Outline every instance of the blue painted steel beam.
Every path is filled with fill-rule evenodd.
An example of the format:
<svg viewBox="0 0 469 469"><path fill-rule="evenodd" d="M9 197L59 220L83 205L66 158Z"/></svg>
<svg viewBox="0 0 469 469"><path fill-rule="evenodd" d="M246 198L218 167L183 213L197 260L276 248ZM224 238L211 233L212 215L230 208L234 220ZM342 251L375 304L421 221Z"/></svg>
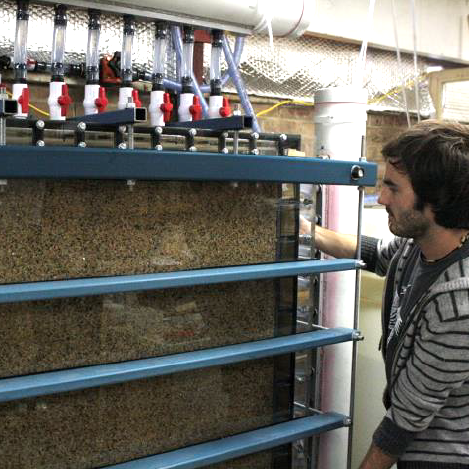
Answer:
<svg viewBox="0 0 469 469"><path fill-rule="evenodd" d="M264 451L288 443L345 426L346 416L331 412L313 416L301 418L233 436L176 450L169 452L107 467L107 469L194 469L236 458L257 452Z"/></svg>
<svg viewBox="0 0 469 469"><path fill-rule="evenodd" d="M185 180L238 181L259 181L373 186L376 182L377 168L376 163L329 160L307 157L264 156L209 153L197 153L178 151L124 150L106 148L100 149L52 146L48 147L35 147L7 145L0 148L0 178L63 178L86 179ZM354 165L358 165L364 169L364 176L356 181L351 178L351 170Z"/></svg>
<svg viewBox="0 0 469 469"><path fill-rule="evenodd" d="M201 285L235 281L241 281L292 276L334 271L353 270L363 266L359 261L352 259L338 259L334 260L316 260L285 262L204 269L163 273L77 279L0 285L0 303L95 295L134 291L148 290Z"/></svg>
<svg viewBox="0 0 469 469"><path fill-rule="evenodd" d="M160 357L136 360L113 364L97 365L9 378L0 379L0 402L2 402L114 384L139 379L147 378L214 366L219 366L268 357L349 341L356 340L358 335L355 330L343 328L321 330L288 336L177 354Z"/></svg>

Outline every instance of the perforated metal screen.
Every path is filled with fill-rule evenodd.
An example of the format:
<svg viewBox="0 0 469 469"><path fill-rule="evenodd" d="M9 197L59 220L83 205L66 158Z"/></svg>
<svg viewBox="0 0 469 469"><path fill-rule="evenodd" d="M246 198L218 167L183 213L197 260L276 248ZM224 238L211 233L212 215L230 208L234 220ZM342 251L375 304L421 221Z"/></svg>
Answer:
<svg viewBox="0 0 469 469"><path fill-rule="evenodd" d="M247 38L240 66L241 72L249 94L278 98L286 98L312 101L314 92L320 88L351 84L357 71L359 45L349 44L332 40L307 36L299 38L275 38L273 51L267 37L252 36ZM408 85L407 94L410 109L415 109L415 101L412 83L414 74L412 55L406 53L402 57L402 67L398 66L395 53L369 48L365 74L365 85L369 92L370 108L403 110L404 104L400 91L402 76ZM53 5L31 4L28 49L29 58L49 62L52 41L53 21ZM67 33L66 60L70 63L84 62L87 39L87 28L88 16L86 11L69 8ZM150 71L152 66L154 25L151 21L138 21L133 56L136 69ZM15 31L15 21L16 1L4 0L0 6L0 54L12 56ZM121 49L122 19L119 15L102 14L101 54L112 54ZM423 77L419 84L421 110L425 115L433 110L424 74L428 66L440 65L437 61L419 57L419 72ZM175 78L175 61L174 50L170 47L167 57L167 73L170 78ZM210 46L206 46L204 57L207 78L210 56ZM225 91L235 91L230 82Z"/></svg>

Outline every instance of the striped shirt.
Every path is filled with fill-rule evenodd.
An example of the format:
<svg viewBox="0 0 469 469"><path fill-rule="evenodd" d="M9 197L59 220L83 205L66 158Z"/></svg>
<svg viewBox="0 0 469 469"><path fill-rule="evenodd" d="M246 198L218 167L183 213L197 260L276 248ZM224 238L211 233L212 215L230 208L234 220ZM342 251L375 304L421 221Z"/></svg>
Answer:
<svg viewBox="0 0 469 469"><path fill-rule="evenodd" d="M385 453L399 457L399 468L411 469L438 468L443 469L469 468L469 242L443 259L434 264L433 275L420 275L417 279L410 274L404 279L406 271L412 270L420 256L420 250L411 239L395 238L388 243L364 236L363 249L363 258L369 269L380 275L387 275L382 313L383 325L383 354L386 363L388 384L385 394L386 415L374 434L373 441ZM404 302L403 311L395 311L399 304L396 299L403 287L415 287L406 283L410 277L423 293L414 296L413 300Z"/></svg>

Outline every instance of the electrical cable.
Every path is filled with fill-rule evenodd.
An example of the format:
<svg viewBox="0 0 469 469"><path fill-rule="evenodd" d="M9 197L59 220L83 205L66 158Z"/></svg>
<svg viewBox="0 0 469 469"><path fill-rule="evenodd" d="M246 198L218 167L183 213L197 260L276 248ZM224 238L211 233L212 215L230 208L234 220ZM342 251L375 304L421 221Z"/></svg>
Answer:
<svg viewBox="0 0 469 469"><path fill-rule="evenodd" d="M396 48L397 60L399 69L402 71L402 64L398 40L397 20L395 6L395 0L392 0L392 6L393 24L395 40ZM411 125L409 111L406 94L406 85L405 78L401 72L402 90L402 94L404 102L407 121L408 127L412 126Z"/></svg>

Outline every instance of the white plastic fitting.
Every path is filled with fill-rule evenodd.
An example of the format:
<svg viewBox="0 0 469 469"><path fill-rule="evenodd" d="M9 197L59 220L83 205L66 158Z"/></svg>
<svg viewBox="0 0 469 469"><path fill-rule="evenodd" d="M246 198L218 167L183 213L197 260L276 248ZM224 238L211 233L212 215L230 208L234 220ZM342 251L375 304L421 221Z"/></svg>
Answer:
<svg viewBox="0 0 469 469"><path fill-rule="evenodd" d="M65 83L63 82L50 82L50 90L48 100L49 111L51 120L66 120L66 116L62 116L62 107L58 101L62 94L62 88Z"/></svg>
<svg viewBox="0 0 469 469"><path fill-rule="evenodd" d="M132 96L133 88L131 87L121 87L120 89L119 87L119 92L118 109L120 110L125 109L129 107L135 107L135 103L133 101L133 94Z"/></svg>
<svg viewBox="0 0 469 469"><path fill-rule="evenodd" d="M209 113L209 118L219 118L221 117L220 113L220 109L223 105L223 96L219 95L221 96L210 96L209 99L209 108L208 115Z"/></svg>
<svg viewBox="0 0 469 469"><path fill-rule="evenodd" d="M193 120L192 115L190 112L190 108L193 104L194 93L181 93L180 96L180 102L178 110L178 117L180 122L191 121Z"/></svg>
<svg viewBox="0 0 469 469"><path fill-rule="evenodd" d="M84 115L98 114L98 109L96 105L96 101L99 97L100 84L86 84L85 87L85 91L83 104L84 108Z"/></svg>
<svg viewBox="0 0 469 469"><path fill-rule="evenodd" d="M15 83L13 84L12 95L12 99L17 100L18 102L18 111L22 110L16 114L15 113L15 117L20 118L25 118L28 116L27 107L27 105L25 110L23 110L23 106L20 102L20 98L22 97L24 89L28 89L28 85L25 83Z"/></svg>
<svg viewBox="0 0 469 469"><path fill-rule="evenodd" d="M149 110L151 126L164 126L165 124L163 111L161 110L161 106L164 101L164 90L156 90L151 92Z"/></svg>

